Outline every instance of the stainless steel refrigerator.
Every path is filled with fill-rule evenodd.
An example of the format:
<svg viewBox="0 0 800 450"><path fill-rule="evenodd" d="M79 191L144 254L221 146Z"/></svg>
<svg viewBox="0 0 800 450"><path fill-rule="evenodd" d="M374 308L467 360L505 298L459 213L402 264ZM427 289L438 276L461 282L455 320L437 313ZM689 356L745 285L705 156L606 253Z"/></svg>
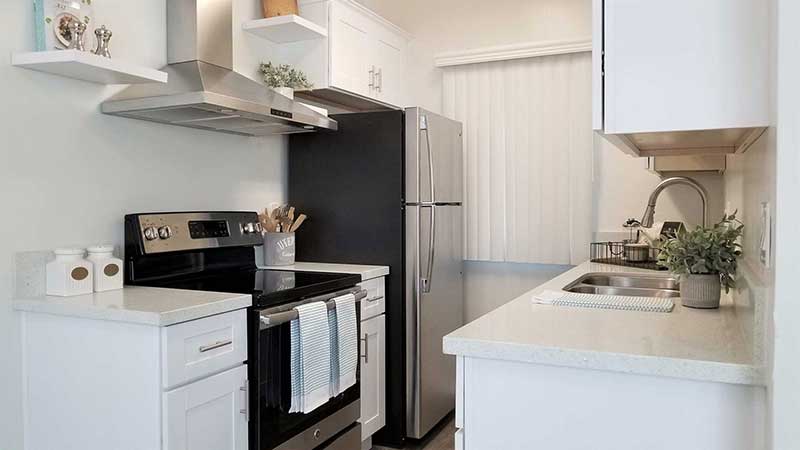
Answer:
<svg viewBox="0 0 800 450"><path fill-rule="evenodd" d="M336 115L339 131L291 136L289 153L289 201L310 217L297 236L297 260L385 265L391 266L386 291L386 376L386 427L372 438L377 445L402 446L407 438L420 439L455 408L455 359L442 353L442 337L463 324L462 218L462 124L419 108L404 110Z"/></svg>

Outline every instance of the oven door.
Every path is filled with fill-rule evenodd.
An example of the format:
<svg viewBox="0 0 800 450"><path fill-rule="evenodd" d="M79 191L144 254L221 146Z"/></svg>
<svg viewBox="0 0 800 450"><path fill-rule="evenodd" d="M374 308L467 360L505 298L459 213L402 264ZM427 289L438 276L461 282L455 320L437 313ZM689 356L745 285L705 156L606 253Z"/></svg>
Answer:
<svg viewBox="0 0 800 450"><path fill-rule="evenodd" d="M248 327L250 336L248 345L250 378L250 450L299 450L334 449L353 438L353 428L358 428L359 444L355 448L360 448L360 427L357 423L360 416L360 366L357 370L356 384L308 414L288 413L291 403L290 336L290 322L286 316L295 304L269 309L251 309ZM358 302L356 306L358 336L361 336L360 323L360 308ZM313 302L331 297L327 296L312 298L299 303ZM270 317L269 325L265 326L263 317Z"/></svg>

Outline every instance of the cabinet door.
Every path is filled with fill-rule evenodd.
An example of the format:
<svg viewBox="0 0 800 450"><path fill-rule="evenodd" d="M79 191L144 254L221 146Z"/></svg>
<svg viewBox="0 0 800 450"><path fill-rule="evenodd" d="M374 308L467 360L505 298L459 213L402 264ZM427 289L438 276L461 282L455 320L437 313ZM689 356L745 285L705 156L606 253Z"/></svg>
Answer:
<svg viewBox="0 0 800 450"><path fill-rule="evenodd" d="M386 419L385 412L385 315L381 315L362 322L361 327L362 338L361 343L361 362L360 366L361 372L361 409L362 441L366 439L382 428L385 424Z"/></svg>
<svg viewBox="0 0 800 450"><path fill-rule="evenodd" d="M375 78L375 97L383 102L396 106L405 106L404 95L404 86L407 78L404 73L405 43L385 33L378 33L372 43L373 49L371 53L377 67Z"/></svg>
<svg viewBox="0 0 800 450"><path fill-rule="evenodd" d="M731 128L762 126L769 124L769 10L762 0L672 0L668 1L604 0L605 83L604 124L606 133L624 133Z"/></svg>
<svg viewBox="0 0 800 450"><path fill-rule="evenodd" d="M372 97L372 67L369 61L369 36L368 31L369 25L365 18L344 4L337 2L332 2L331 6L330 27L330 86L368 97Z"/></svg>
<svg viewBox="0 0 800 450"><path fill-rule="evenodd" d="M163 399L163 441L165 450L248 450L247 397L247 365L237 367L165 393Z"/></svg>

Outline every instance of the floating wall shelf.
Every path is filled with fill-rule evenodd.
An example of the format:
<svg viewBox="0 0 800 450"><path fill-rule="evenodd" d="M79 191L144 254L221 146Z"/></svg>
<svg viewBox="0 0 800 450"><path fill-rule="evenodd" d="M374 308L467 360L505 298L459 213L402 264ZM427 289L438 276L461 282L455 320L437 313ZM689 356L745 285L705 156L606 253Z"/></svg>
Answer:
<svg viewBox="0 0 800 450"><path fill-rule="evenodd" d="M75 50L55 50L51 51L16 53L12 55L12 65L29 69L100 84L137 84L158 82L167 83L168 74L161 71L133 64L125 61L98 56L88 52Z"/></svg>
<svg viewBox="0 0 800 450"><path fill-rule="evenodd" d="M324 38L328 36L327 29L297 15L286 15L246 22L243 26L243 30L276 43L286 43Z"/></svg>

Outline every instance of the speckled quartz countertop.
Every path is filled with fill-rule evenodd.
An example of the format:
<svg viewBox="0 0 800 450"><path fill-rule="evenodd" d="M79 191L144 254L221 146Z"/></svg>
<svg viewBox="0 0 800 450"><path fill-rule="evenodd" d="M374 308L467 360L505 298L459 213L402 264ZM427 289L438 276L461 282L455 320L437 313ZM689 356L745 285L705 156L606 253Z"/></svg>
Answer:
<svg viewBox="0 0 800 450"><path fill-rule="evenodd" d="M554 306L533 303L532 296L549 289L559 291L584 274L595 272L644 273L659 276L669 276L660 272L586 262L455 331L444 338L444 352L448 354L549 365L681 378L695 380L737 384L764 385L764 371L757 355L758 347L752 341L755 333L745 328L759 325L747 324L748 313L734 303L730 296L723 295L721 307L717 310L700 310L682 307L678 298L672 313L639 312Z"/></svg>
<svg viewBox="0 0 800 450"><path fill-rule="evenodd" d="M282 270L304 272L317 272L336 273L357 274L361 276L363 281L388 275L390 270L388 266L359 265L347 264L324 263L302 262L298 262L293 265L285 266L259 266L262 268L277 270Z"/></svg>
<svg viewBox="0 0 800 450"><path fill-rule="evenodd" d="M103 320L143 324L157 326L167 326L248 307L252 305L252 296L237 294L145 287L127 287L123 289L71 297L56 297L50 296L41 298L14 300L13 305L15 310Z"/></svg>

